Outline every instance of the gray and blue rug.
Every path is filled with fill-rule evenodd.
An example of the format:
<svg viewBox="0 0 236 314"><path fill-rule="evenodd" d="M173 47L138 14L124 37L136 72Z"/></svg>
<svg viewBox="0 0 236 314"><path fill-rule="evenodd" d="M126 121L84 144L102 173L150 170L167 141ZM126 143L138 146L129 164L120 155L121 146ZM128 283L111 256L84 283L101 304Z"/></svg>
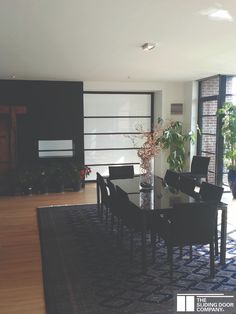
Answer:
<svg viewBox="0 0 236 314"><path fill-rule="evenodd" d="M148 271L144 276L141 272L140 261L141 242L140 235L135 235L135 256L132 266L129 259L129 232L125 233L124 246L120 247L117 243L116 232L112 234L105 230L105 226L98 220L96 205L46 207L37 209L41 245L44 285L47 314L92 314L133 313L138 314L175 313L174 304L174 297L177 291L201 291L205 292L216 291L236 291L236 243L228 236L227 247L227 262L225 266L220 266L216 258L216 275L214 279L209 279L209 260L208 247L198 247L193 249L193 259L190 263L187 249L183 251L183 259L179 259L179 250L175 250L174 269L174 281L171 285L169 278L169 267L166 261L166 249L163 242L157 243L157 256L155 265L151 261L151 246L147 247L147 255Z"/></svg>

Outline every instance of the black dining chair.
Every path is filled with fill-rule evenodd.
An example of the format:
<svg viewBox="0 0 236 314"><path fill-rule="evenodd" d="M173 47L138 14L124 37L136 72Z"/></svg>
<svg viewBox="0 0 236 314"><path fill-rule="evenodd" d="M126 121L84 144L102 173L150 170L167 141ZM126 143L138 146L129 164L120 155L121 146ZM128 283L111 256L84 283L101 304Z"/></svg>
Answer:
<svg viewBox="0 0 236 314"><path fill-rule="evenodd" d="M120 179L133 178L134 176L134 169L133 165L128 165L124 166L109 166L109 179Z"/></svg>
<svg viewBox="0 0 236 314"><path fill-rule="evenodd" d="M224 190L223 188L216 185L205 182L202 182L199 193L200 196L203 201L215 201L219 204L221 200ZM215 239L215 254L217 255L219 254L218 243L218 230L217 226L218 216L218 211L217 214L216 220Z"/></svg>
<svg viewBox="0 0 236 314"><path fill-rule="evenodd" d="M107 186L105 181L103 177L97 172L96 174L97 176L97 181L96 179L97 185L97 204L98 214L102 222L103 220L103 213L105 207L106 223L106 228L108 224L108 220L109 202L109 196Z"/></svg>
<svg viewBox="0 0 236 314"><path fill-rule="evenodd" d="M119 234L120 218L121 220L120 211L117 202L117 193L115 185L108 179L107 180L107 186L109 190L109 207L111 214L111 232L113 232L114 224L114 218L118 219L117 220L117 229Z"/></svg>
<svg viewBox="0 0 236 314"><path fill-rule="evenodd" d="M145 267L146 260L145 262L146 256L145 258L146 252L146 232L150 230L150 221L148 217L144 211L130 201L127 193L118 186L116 186L117 194L117 202L119 207L121 211L121 218L122 224L121 233L121 237L123 240L123 228L124 226L129 230L130 234L130 260L133 261L134 249L134 233L138 233L141 234L142 244L142 260L143 270L145 271L146 265Z"/></svg>
<svg viewBox="0 0 236 314"><path fill-rule="evenodd" d="M216 220L217 208L216 202L200 202L196 203L175 204L172 213L171 218L167 219L163 219L160 223L159 232L160 235L164 240L167 246L168 258L170 265L170 277L173 281L173 247L177 246L180 247L196 245L203 245L210 244L210 276L214 278L214 240Z"/></svg>
<svg viewBox="0 0 236 314"><path fill-rule="evenodd" d="M200 156L193 156L193 158L191 164L191 171L189 172L183 172L182 175L186 175L192 177L192 178L197 180L200 184L201 183L201 179L206 179L204 180L208 181L208 170L210 159L210 157Z"/></svg>
<svg viewBox="0 0 236 314"><path fill-rule="evenodd" d="M164 183L171 187L178 189L179 187L179 181L180 177L179 173L175 172L171 170L167 170L165 174L164 181Z"/></svg>
<svg viewBox="0 0 236 314"><path fill-rule="evenodd" d="M182 175L180 175L179 186L180 191L188 195L193 197L194 198L198 198L199 194L195 192L195 189L198 185L196 180L190 177Z"/></svg>

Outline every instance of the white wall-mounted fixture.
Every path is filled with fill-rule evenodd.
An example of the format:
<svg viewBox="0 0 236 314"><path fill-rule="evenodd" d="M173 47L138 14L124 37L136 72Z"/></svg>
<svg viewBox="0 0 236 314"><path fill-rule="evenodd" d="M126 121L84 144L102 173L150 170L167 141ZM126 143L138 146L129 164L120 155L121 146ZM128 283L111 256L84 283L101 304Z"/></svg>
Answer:
<svg viewBox="0 0 236 314"><path fill-rule="evenodd" d="M156 47L156 43L145 43L140 47L145 51L149 51L155 48Z"/></svg>

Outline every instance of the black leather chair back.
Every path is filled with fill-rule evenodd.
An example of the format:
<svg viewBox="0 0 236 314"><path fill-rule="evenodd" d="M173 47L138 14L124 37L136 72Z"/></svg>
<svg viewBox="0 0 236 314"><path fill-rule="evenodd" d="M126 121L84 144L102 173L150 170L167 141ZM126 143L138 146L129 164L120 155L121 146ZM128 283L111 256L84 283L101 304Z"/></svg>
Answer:
<svg viewBox="0 0 236 314"><path fill-rule="evenodd" d="M167 170L164 178L164 181L167 185L175 188L179 188L179 184L180 174L171 170Z"/></svg>
<svg viewBox="0 0 236 314"><path fill-rule="evenodd" d="M99 188L101 195L101 202L106 205L108 205L109 199L108 201L109 197L107 187L103 177L97 172L97 184Z"/></svg>
<svg viewBox="0 0 236 314"><path fill-rule="evenodd" d="M193 174L200 175L204 175L202 176L207 177L208 172L208 168L210 160L210 157L198 156L193 156L192 162L191 165L191 173Z"/></svg>
<svg viewBox="0 0 236 314"><path fill-rule="evenodd" d="M216 202L201 202L197 203L193 203L179 204L174 205L173 215L171 218L171 242L176 245L182 245L207 244L211 242L214 237L214 235L216 224L217 206Z"/></svg>
<svg viewBox="0 0 236 314"><path fill-rule="evenodd" d="M128 194L124 191L118 186L116 186L117 196L117 202L119 205L119 207L122 212L121 218L122 218L124 225L137 231L142 229L142 221L143 223L142 216L142 210L134 204L129 201L129 199Z"/></svg>
<svg viewBox="0 0 236 314"><path fill-rule="evenodd" d="M180 191L186 194L196 198L197 196L197 195L194 190L197 185L197 181L192 178L184 175L180 175L179 185Z"/></svg>
<svg viewBox="0 0 236 314"><path fill-rule="evenodd" d="M220 202L223 194L224 190L223 188L206 182L202 182L201 187L200 185L200 190L199 194L200 194L202 200L205 201L213 201Z"/></svg>
<svg viewBox="0 0 236 314"><path fill-rule="evenodd" d="M109 192L109 207L112 213L116 216L118 216L117 198L117 194L115 186L108 178L107 181L107 185Z"/></svg>
<svg viewBox="0 0 236 314"><path fill-rule="evenodd" d="M129 165L125 166L109 166L109 179L118 179L133 178L134 176L134 169L133 165Z"/></svg>

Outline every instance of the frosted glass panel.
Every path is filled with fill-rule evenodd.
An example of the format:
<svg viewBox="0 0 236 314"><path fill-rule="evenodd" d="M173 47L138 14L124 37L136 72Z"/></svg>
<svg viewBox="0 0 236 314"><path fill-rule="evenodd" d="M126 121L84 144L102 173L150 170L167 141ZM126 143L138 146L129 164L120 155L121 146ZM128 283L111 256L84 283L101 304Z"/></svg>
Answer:
<svg viewBox="0 0 236 314"><path fill-rule="evenodd" d="M85 135L84 137L84 141L85 149L94 149L103 148L101 149L108 148L130 148L134 147L132 140L126 136L122 134L118 135L116 134L113 134L109 135ZM139 147L143 144L144 140L143 139L135 138L137 145L137 147Z"/></svg>
<svg viewBox="0 0 236 314"><path fill-rule="evenodd" d="M137 155L137 151L133 149L134 150L118 150L112 151L108 150L104 151L85 151L85 157L86 163L87 165L92 164L113 164L131 163L135 163L140 161L139 157Z"/></svg>
<svg viewBox="0 0 236 314"><path fill-rule="evenodd" d="M39 156L40 158L47 157L72 157L73 155L73 151L39 151Z"/></svg>
<svg viewBox="0 0 236 314"><path fill-rule="evenodd" d="M142 124L143 130L150 131L151 117L151 94L118 94L114 93L110 94L88 94L84 93L84 128L85 164L89 165L93 164L97 166L91 166L92 172L87 180L95 180L97 171L105 176L108 175L108 164L115 164L117 165L138 163L135 167L135 173L139 174L139 159L133 142L130 138L124 135L124 133L132 133L137 132L137 126ZM143 139L135 138L136 147L141 147L143 143ZM117 134L110 134L112 133L119 133Z"/></svg>
<svg viewBox="0 0 236 314"><path fill-rule="evenodd" d="M150 130L150 118L111 118L113 119L105 118L98 118L100 119L92 118L85 118L84 121L84 132L87 133L114 133L133 132L137 132L136 127L138 126L137 125L141 124L145 130Z"/></svg>
<svg viewBox="0 0 236 314"><path fill-rule="evenodd" d="M151 110L150 106L151 100L151 95L119 94L84 94L84 116L151 116Z"/></svg>
<svg viewBox="0 0 236 314"><path fill-rule="evenodd" d="M73 149L73 141L71 140L39 140L38 142L38 146L39 150L52 150L69 149Z"/></svg>
<svg viewBox="0 0 236 314"><path fill-rule="evenodd" d="M107 176L109 175L108 166L90 166L91 170L92 171L90 175L87 179L88 180L96 180L96 172L98 172L103 176ZM140 168L140 166L138 165L134 165L134 172L135 174L139 174Z"/></svg>

